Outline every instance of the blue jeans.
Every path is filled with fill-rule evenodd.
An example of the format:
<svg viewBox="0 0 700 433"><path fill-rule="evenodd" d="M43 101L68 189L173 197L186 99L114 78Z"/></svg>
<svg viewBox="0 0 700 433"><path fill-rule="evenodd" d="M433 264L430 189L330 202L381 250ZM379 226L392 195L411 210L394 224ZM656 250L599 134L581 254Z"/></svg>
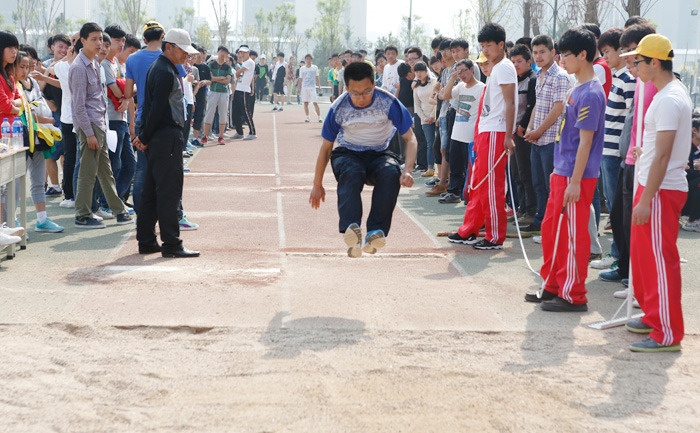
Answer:
<svg viewBox="0 0 700 433"><path fill-rule="evenodd" d="M435 160L433 150L433 146L435 138L435 123L430 124L422 124L421 126L426 139L427 144L426 148L427 156L427 166L430 167L434 166Z"/></svg>
<svg viewBox="0 0 700 433"><path fill-rule="evenodd" d="M531 148L531 172L533 185L537 199L537 212L532 223L540 227L546 210L550 190L549 185L550 177L554 168L554 143L550 143L545 145L533 145Z"/></svg>
<svg viewBox="0 0 700 433"><path fill-rule="evenodd" d="M441 149L446 149L449 143L449 138L447 125L447 121L446 117L441 117L443 118L439 118L438 122L440 137L441 145Z"/></svg>
<svg viewBox="0 0 700 433"><path fill-rule="evenodd" d="M367 221L367 232L375 230L381 230L388 235L400 187L399 181L401 174L398 158L388 151L379 152L375 151L353 151L343 147L338 147L332 151L331 158L332 169L338 184L337 188L339 220L339 230L342 234L350 224L355 223L361 226L362 216L362 202L361 193L365 184L374 185L370 212Z"/></svg>
<svg viewBox="0 0 700 433"><path fill-rule="evenodd" d="M119 171L114 173L118 196L123 199L126 195L133 179L136 166L136 156L131 141L127 122L116 122L110 121L110 129L116 131L120 140L118 142L118 151L120 151L120 158L121 166Z"/></svg>
<svg viewBox="0 0 700 433"><path fill-rule="evenodd" d="M610 211L613 207L613 203L617 186L618 176L621 164L621 156L603 155L601 167L601 173L606 201L606 206Z"/></svg>

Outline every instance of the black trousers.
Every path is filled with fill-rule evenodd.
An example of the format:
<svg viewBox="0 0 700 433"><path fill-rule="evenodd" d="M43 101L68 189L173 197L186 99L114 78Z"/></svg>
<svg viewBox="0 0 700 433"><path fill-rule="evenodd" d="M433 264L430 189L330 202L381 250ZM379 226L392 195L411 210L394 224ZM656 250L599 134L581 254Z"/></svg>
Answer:
<svg viewBox="0 0 700 433"><path fill-rule="evenodd" d="M137 239L140 245L154 245L157 241L155 229L156 222L159 225L163 251L178 251L182 249L182 242L180 238L179 217L179 210L183 187L183 161L182 154L185 143L182 130L178 128L165 128L157 131L153 136L145 153L147 163L143 188L139 209L137 227Z"/></svg>
<svg viewBox="0 0 700 433"><path fill-rule="evenodd" d="M192 122L193 121L194 111L194 107L192 104L188 105L187 106L187 118L184 125L183 130L183 136L186 142L188 141Z"/></svg>
<svg viewBox="0 0 700 433"><path fill-rule="evenodd" d="M417 166L421 169L427 169L427 140L421 126L421 121L419 116L413 112L413 107L411 110L413 114L414 128L414 132L416 136L418 146L417 149L417 158L416 162Z"/></svg>
<svg viewBox="0 0 700 433"><path fill-rule="evenodd" d="M195 98L195 106L193 118L193 129L198 131L202 131L202 124L206 110L207 102L206 89L201 88L198 92ZM193 137L196 139L197 137Z"/></svg>
<svg viewBox="0 0 700 433"><path fill-rule="evenodd" d="M532 144L526 141L521 137L514 135L515 146L515 158L511 157L511 164L515 167L516 174L513 179L517 185L517 194L519 201L519 210L533 217L537 212L537 199L532 180L531 167L531 161L530 157Z"/></svg>
<svg viewBox="0 0 700 433"><path fill-rule="evenodd" d="M245 118L250 130L250 135L256 135L252 114L249 108L250 106L250 101L249 99L250 93L237 90L234 92L233 99L233 114L232 116L237 134L243 135L243 128L242 119Z"/></svg>
<svg viewBox="0 0 700 433"><path fill-rule="evenodd" d="M623 278L629 278L629 272L630 249L631 229L631 219L633 204L634 172L635 166L626 164L620 170L618 176L618 181L612 208L610 214L610 221L613 233L613 237L619 253L618 264L618 274Z"/></svg>
<svg viewBox="0 0 700 433"><path fill-rule="evenodd" d="M255 105L256 97L254 91L253 93L249 93L247 99L247 107L249 108L251 117L251 119L254 114Z"/></svg>
<svg viewBox="0 0 700 433"><path fill-rule="evenodd" d="M694 221L700 219L700 170L693 170L686 170L689 190L687 200L681 215L685 215L689 216L689 221Z"/></svg>

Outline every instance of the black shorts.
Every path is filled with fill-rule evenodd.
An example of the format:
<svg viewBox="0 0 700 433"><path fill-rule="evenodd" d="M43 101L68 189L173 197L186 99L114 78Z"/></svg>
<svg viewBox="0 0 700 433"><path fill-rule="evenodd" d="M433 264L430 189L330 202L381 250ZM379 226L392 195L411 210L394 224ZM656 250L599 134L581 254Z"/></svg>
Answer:
<svg viewBox="0 0 700 433"><path fill-rule="evenodd" d="M273 87L273 94L284 94L284 80L276 80Z"/></svg>

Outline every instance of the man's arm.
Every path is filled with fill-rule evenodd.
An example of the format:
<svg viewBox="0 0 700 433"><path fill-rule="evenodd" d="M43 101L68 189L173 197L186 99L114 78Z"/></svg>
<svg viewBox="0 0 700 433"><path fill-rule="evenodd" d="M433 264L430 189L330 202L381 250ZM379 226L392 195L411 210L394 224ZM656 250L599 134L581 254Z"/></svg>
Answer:
<svg viewBox="0 0 700 433"><path fill-rule="evenodd" d="M574 170L570 182L565 191L563 202L564 206L575 203L580 199L581 191L581 182L583 174L587 165L594 136L595 131L579 129L580 141L576 156Z"/></svg>
<svg viewBox="0 0 700 433"><path fill-rule="evenodd" d="M76 129L81 129L89 139L95 136L93 129L86 110L86 98L88 82L85 67L77 67L70 70L69 78L69 85L71 92L72 112L74 123Z"/></svg>
<svg viewBox="0 0 700 433"><path fill-rule="evenodd" d="M514 83L500 85L503 95L506 108L505 112L506 124L506 130L504 142L505 151L511 155L515 147L513 139L513 135L515 119L515 98L516 84Z"/></svg>
<svg viewBox="0 0 700 433"><path fill-rule="evenodd" d="M322 144L317 160L312 190L310 195L309 202L313 209L319 209L321 201L325 202L325 190L322 185L324 174L330 158L334 143L324 138Z"/></svg>
<svg viewBox="0 0 700 433"><path fill-rule="evenodd" d="M456 69L452 73L448 81L445 86L438 95L438 98L442 100L448 100L452 99L452 93L454 85L458 75Z"/></svg>
<svg viewBox="0 0 700 433"><path fill-rule="evenodd" d="M125 97L129 102L128 112L129 114L129 132L132 143L136 137L135 132L135 126L136 120L135 111L135 105L133 97L134 93L135 81L131 78L126 78L125 83Z"/></svg>
<svg viewBox="0 0 700 433"><path fill-rule="evenodd" d="M142 115L142 119L145 119L143 125L143 130L139 137L140 142L147 146L150 142L150 139L163 118L169 107L169 98L173 83L173 75L164 73L154 80L153 95L150 99L150 104L148 112L145 111L145 106ZM146 87L146 91L150 91L149 90L147 81Z"/></svg>
<svg viewBox="0 0 700 433"><path fill-rule="evenodd" d="M533 111L534 107L536 103L536 79L530 79L528 85L527 102L527 106L520 122L517 129L517 136L523 137L530 123L531 115Z"/></svg>
<svg viewBox="0 0 700 433"><path fill-rule="evenodd" d="M417 140L412 128L409 128L407 132L401 136L406 143L405 154L405 163L404 170L400 178L400 185L411 188L413 186L414 180L412 175L412 171L416 160L418 143L417 145Z"/></svg>
<svg viewBox="0 0 700 433"><path fill-rule="evenodd" d="M534 143L553 125L554 125L562 113L564 109L564 101L558 101L554 102L552 110L548 114L540 126L525 135L526 140ZM532 121L530 127L534 126Z"/></svg>
<svg viewBox="0 0 700 433"><path fill-rule="evenodd" d="M651 165L646 185L638 203L633 209L632 218L632 225L640 225L645 224L649 221L651 212L651 200L655 196L663 181L667 171L669 162L673 148L676 133L675 129L674 130L658 131L656 136L655 155Z"/></svg>

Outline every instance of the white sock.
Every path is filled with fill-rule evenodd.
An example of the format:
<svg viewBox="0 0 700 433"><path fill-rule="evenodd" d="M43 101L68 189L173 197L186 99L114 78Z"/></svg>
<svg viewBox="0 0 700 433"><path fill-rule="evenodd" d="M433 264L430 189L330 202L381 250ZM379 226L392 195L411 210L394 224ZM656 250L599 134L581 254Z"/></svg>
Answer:
<svg viewBox="0 0 700 433"><path fill-rule="evenodd" d="M39 223L43 223L47 218L47 212L45 211L40 211L42 212L37 212L37 219Z"/></svg>
<svg viewBox="0 0 700 433"><path fill-rule="evenodd" d="M59 187L61 186L57 184L53 184L49 186L52 187L56 189L62 189Z"/></svg>

